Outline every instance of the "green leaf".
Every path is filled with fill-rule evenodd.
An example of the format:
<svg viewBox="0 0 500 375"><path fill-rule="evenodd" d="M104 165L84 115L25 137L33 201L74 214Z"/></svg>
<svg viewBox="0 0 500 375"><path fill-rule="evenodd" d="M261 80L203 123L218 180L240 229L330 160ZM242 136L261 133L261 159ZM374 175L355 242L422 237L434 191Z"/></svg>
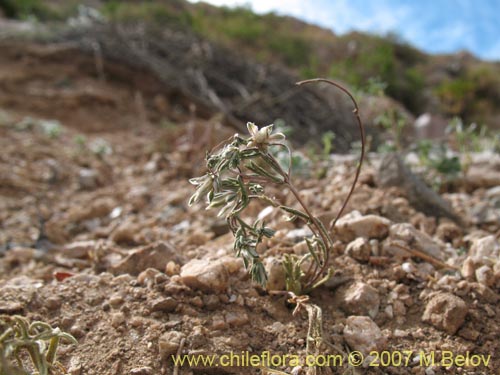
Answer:
<svg viewBox="0 0 500 375"><path fill-rule="evenodd" d="M294 216L299 217L308 222L310 221L310 219L308 215L301 211L287 206L281 205L279 208L293 215Z"/></svg>

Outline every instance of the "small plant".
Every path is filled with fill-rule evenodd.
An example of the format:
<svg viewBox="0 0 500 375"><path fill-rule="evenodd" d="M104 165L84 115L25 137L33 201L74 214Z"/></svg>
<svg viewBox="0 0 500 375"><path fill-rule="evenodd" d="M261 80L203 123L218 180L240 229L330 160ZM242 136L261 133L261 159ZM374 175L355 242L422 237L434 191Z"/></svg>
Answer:
<svg viewBox="0 0 500 375"><path fill-rule="evenodd" d="M333 147L334 147L333 142L336 136L334 132L330 131L326 131L322 136L321 141L322 139L323 148L322 153L324 158L328 158L331 153L332 153Z"/></svg>
<svg viewBox="0 0 500 375"><path fill-rule="evenodd" d="M237 256L241 257L253 280L265 286L267 277L261 258L257 251L257 247L263 239L273 237L275 231L258 220L248 224L241 215L253 200L259 200L280 209L288 216L287 220L303 220L313 234L312 237L305 238L309 252L301 257L288 254L284 256L283 265L285 270L286 290L296 295L306 293L329 279L332 270L329 266L329 259L333 243L327 228L312 214L310 209L302 199L291 179L292 154L287 144L283 133L273 133L273 124L259 129L254 123L248 123L247 127L250 137L242 137L238 133L207 154L206 158L208 171L205 175L189 180L198 187L188 203L191 205L206 198L207 209L219 208L218 216L226 219L235 238L234 249ZM268 184L286 188L298 204L298 208L284 205L265 193ZM327 82L341 89L349 95L355 106L354 112L359 123L363 145L361 159L364 154L364 132L359 118L357 105L351 94L345 89L332 81L321 79L314 79L297 83ZM332 223L332 228L342 212L356 184L362 162L359 162L355 179L348 197L337 217ZM285 163L279 162L275 156L276 150L286 150L289 160Z"/></svg>
<svg viewBox="0 0 500 375"><path fill-rule="evenodd" d="M71 335L40 321L35 321L31 323L25 318L21 316L16 316L0 315L0 375L15 375L19 374L26 375L49 375L62 374L66 373L63 367L56 359L56 354L60 341L66 341L77 345L76 339ZM29 372L24 365L23 357L26 355L31 360L31 366L36 372Z"/></svg>
<svg viewBox="0 0 500 375"><path fill-rule="evenodd" d="M403 151L403 132L407 122L407 120L399 109L390 108L384 112L375 119L375 124L381 126L392 134L394 143L391 145L383 145L383 151Z"/></svg>
<svg viewBox="0 0 500 375"><path fill-rule="evenodd" d="M100 158L102 158L107 155L111 155L113 151L109 143L105 140L101 138L97 138L89 144L89 148L91 151L93 153Z"/></svg>

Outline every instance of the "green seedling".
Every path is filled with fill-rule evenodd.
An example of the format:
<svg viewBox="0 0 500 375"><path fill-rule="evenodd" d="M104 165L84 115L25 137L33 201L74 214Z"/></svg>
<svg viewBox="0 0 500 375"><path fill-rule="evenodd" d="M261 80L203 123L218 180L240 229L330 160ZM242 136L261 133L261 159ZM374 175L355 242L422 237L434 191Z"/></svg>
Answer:
<svg viewBox="0 0 500 375"><path fill-rule="evenodd" d="M334 82L322 78L299 82L298 85L316 82L326 82L335 86L348 94L355 106L354 112L360 128L362 143L361 158L351 190L339 213L328 229L312 213L310 208L306 205L292 181L291 171L292 161L292 153L285 140L285 136L282 132L273 133L273 124L259 129L253 122L246 125L250 136L246 137L236 134L206 155L207 173L189 181L197 187L189 202L190 206L202 200L206 201L207 209L217 208L219 217L225 218L235 238L234 249L237 256L242 258L245 266L254 281L265 287L267 275L257 248L264 238L271 238L276 232L257 219L250 223L244 220L242 214L252 201L257 200L282 210L290 221L301 220L308 226L313 235L306 240L309 252L301 257L289 255L283 261L285 272L287 290L295 295L306 293L328 280L332 272L329 261L333 245L330 230L340 216L351 195L358 179L364 153L364 131L359 117L357 103L347 90ZM266 193L266 188L271 185L278 186L292 195L297 203L294 207L285 205ZM285 150L288 155L288 161L283 164L275 156L276 150Z"/></svg>
<svg viewBox="0 0 500 375"><path fill-rule="evenodd" d="M18 315L12 316L4 315L0 315L0 375L15 375L19 374L28 375L53 375L65 373L63 366L56 359L56 354L59 344L64 341L77 345L76 339L71 335L40 321L36 321L29 323L28 319ZM29 357L34 373L27 370L23 358Z"/></svg>

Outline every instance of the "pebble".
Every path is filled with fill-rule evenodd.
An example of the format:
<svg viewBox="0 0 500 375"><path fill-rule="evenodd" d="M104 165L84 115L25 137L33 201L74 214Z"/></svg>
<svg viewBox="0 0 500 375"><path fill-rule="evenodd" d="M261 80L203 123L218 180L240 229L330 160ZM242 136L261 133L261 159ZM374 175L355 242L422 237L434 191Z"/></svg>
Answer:
<svg viewBox="0 0 500 375"><path fill-rule="evenodd" d="M97 241L90 240L88 241L78 241L70 243L64 246L61 251L64 255L73 258L78 258L80 259L88 257L90 252L96 248Z"/></svg>
<svg viewBox="0 0 500 375"><path fill-rule="evenodd" d="M81 325L77 324L74 324L69 330L70 334L74 336L77 339L82 337L85 336L85 331Z"/></svg>
<svg viewBox="0 0 500 375"><path fill-rule="evenodd" d="M470 248L470 255L474 257L474 260L483 264L488 264L492 262L492 259L497 259L500 255L500 243L496 239L494 235L490 235L474 240Z"/></svg>
<svg viewBox="0 0 500 375"><path fill-rule="evenodd" d="M114 328L118 328L120 326L125 324L125 314L122 312L116 312L111 314L111 324Z"/></svg>
<svg viewBox="0 0 500 375"><path fill-rule="evenodd" d="M127 194L125 197L125 201L131 204L134 210L139 211L145 208L148 203L150 202L151 198L151 194L149 189L145 186L132 186L131 190Z"/></svg>
<svg viewBox="0 0 500 375"><path fill-rule="evenodd" d="M46 307L50 310L55 310L59 309L62 304L62 300L61 297L57 296L50 296L52 297L48 297L45 302Z"/></svg>
<svg viewBox="0 0 500 375"><path fill-rule="evenodd" d="M158 311L167 312L171 312L175 311L176 307L177 307L178 303L174 298L170 297L165 297L167 298L158 298L151 301L149 303L150 308L152 312Z"/></svg>
<svg viewBox="0 0 500 375"><path fill-rule="evenodd" d="M160 274L160 271L154 268L148 268L138 274L137 278L137 282L141 285L146 285L153 284L156 278L156 276Z"/></svg>
<svg viewBox="0 0 500 375"><path fill-rule="evenodd" d="M249 318L247 314L244 312L243 313L239 312L230 312L226 313L225 318L226 321L230 326L237 327L245 325L249 322Z"/></svg>
<svg viewBox="0 0 500 375"><path fill-rule="evenodd" d="M488 266L485 265L480 267L475 271L476 280L480 283L490 287L495 284L495 276L493 270Z"/></svg>
<svg viewBox="0 0 500 375"><path fill-rule="evenodd" d="M374 319L379 312L380 300L377 289L363 282L356 282L343 292L341 308L348 313L354 315L367 315ZM342 290L338 292L342 294Z"/></svg>
<svg viewBox="0 0 500 375"><path fill-rule="evenodd" d="M474 257L468 256L464 261L462 265L461 272L462 276L470 280L473 280L475 273L477 265L473 258Z"/></svg>
<svg viewBox="0 0 500 375"><path fill-rule="evenodd" d="M451 335L453 335L460 327L464 322L468 311L467 305L461 298L449 293L439 293L432 298L427 304L426 308L422 317L422 321L432 324L435 327Z"/></svg>
<svg viewBox="0 0 500 375"><path fill-rule="evenodd" d="M205 259L197 260L199 259L194 259L185 264L181 269L180 274L180 281L192 289L199 289L208 292L222 292L227 289L229 281L229 274L225 266L219 261L210 261Z"/></svg>
<svg viewBox="0 0 500 375"><path fill-rule="evenodd" d="M204 307L208 310L211 311L216 310L220 303L219 297L217 295L211 294L209 295L204 295L202 299Z"/></svg>
<svg viewBox="0 0 500 375"><path fill-rule="evenodd" d="M151 375L153 374L153 370L152 368L148 366L144 366L144 367L135 368L130 370L130 375Z"/></svg>
<svg viewBox="0 0 500 375"><path fill-rule="evenodd" d="M387 219L376 215L368 215L364 216L358 211L354 211L339 219L334 229L334 231L342 241L351 241L358 237L382 239L387 236L391 222Z"/></svg>
<svg viewBox="0 0 500 375"><path fill-rule="evenodd" d="M365 238L359 237L347 245L345 253L349 256L361 262L365 262L369 260L371 255L371 246L369 241Z"/></svg>
<svg viewBox="0 0 500 375"><path fill-rule="evenodd" d="M390 226L390 236L391 240L401 240L413 248L414 248L438 259L441 259L442 255L441 246L437 243L428 235L418 230L412 225L408 223L400 223Z"/></svg>
<svg viewBox="0 0 500 375"><path fill-rule="evenodd" d="M132 219L127 219L118 226L111 234L110 239L117 244L136 244L137 242L135 236L141 230L138 224L133 222Z"/></svg>
<svg viewBox="0 0 500 375"><path fill-rule="evenodd" d="M285 273L284 268L281 261L273 257L269 257L264 260L264 265L268 278L266 286L267 290L285 290Z"/></svg>
<svg viewBox="0 0 500 375"><path fill-rule="evenodd" d="M214 330L218 330L225 329L227 325L226 322L223 317L219 315L215 315L213 318L212 323L212 327Z"/></svg>
<svg viewBox="0 0 500 375"><path fill-rule="evenodd" d="M345 342L354 350L361 351L364 355L368 355L372 351L381 351L385 348L387 341L377 324L369 317L365 316L351 316L346 319L346 324L343 331Z"/></svg>
<svg viewBox="0 0 500 375"><path fill-rule="evenodd" d="M152 268L163 271L165 268L167 263L172 260L180 261L177 249L167 242L159 242L132 250L124 259L111 267L110 271L115 275L127 273L133 275L139 275L144 270L148 268Z"/></svg>
<svg viewBox="0 0 500 375"><path fill-rule="evenodd" d="M85 168L81 168L78 173L78 181L80 189L85 190L92 190L98 187L99 181L99 176L97 171L93 169Z"/></svg>
<svg viewBox="0 0 500 375"><path fill-rule="evenodd" d="M158 342L158 347L159 353L161 357L166 358L176 353L182 340L186 336L182 332L176 331L170 331L161 335Z"/></svg>
<svg viewBox="0 0 500 375"><path fill-rule="evenodd" d="M170 261L166 264L165 271L166 275L171 276L178 275L180 271L180 266L176 263L172 261Z"/></svg>

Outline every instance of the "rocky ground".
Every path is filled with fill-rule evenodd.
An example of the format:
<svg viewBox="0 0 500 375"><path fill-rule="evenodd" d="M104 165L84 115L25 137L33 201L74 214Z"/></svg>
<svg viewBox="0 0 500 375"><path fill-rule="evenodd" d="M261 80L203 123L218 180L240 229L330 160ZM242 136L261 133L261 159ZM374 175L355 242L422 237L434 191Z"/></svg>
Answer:
<svg viewBox="0 0 500 375"><path fill-rule="evenodd" d="M212 211L186 205L193 190L187 179L202 174L205 151L234 132L213 120L200 120L158 96L150 98L131 82L108 81L87 66L94 63L72 56L73 65L53 56L53 46L8 46L0 56L0 246L0 312L45 321L76 336L79 345L62 345L58 356L70 374L249 374L267 371L255 368L190 366L175 369L169 356L179 351L186 354L220 354L240 352L305 355L308 321L305 311L295 315L283 297L270 294L249 280L241 261L233 256L231 233ZM315 290L309 298L323 311L323 338L345 353L358 350L367 358L361 367L333 366L332 373L385 374L497 374L500 370L500 303L499 156L477 157L467 180L443 195L462 220L461 224L424 215L411 206L405 191L396 187L384 188L378 185L380 157L372 154L367 160L354 195L332 235L335 241L334 276L327 284ZM317 179L314 164L295 180L305 201L324 219L338 212L354 174L355 157L332 157L324 178ZM261 250L271 275L273 289L283 287L279 267L274 267L284 253L303 253L301 225L284 222L280 213L258 205L248 214L265 216L269 226L279 230L274 238L264 243ZM489 362L440 365L449 351L455 356L481 356ZM387 365L372 352L408 353L408 363ZM287 200L287 191L275 191L277 199ZM435 365L421 360L435 353ZM280 367L281 371L300 373L298 369ZM337 351L325 345L325 354Z"/></svg>

